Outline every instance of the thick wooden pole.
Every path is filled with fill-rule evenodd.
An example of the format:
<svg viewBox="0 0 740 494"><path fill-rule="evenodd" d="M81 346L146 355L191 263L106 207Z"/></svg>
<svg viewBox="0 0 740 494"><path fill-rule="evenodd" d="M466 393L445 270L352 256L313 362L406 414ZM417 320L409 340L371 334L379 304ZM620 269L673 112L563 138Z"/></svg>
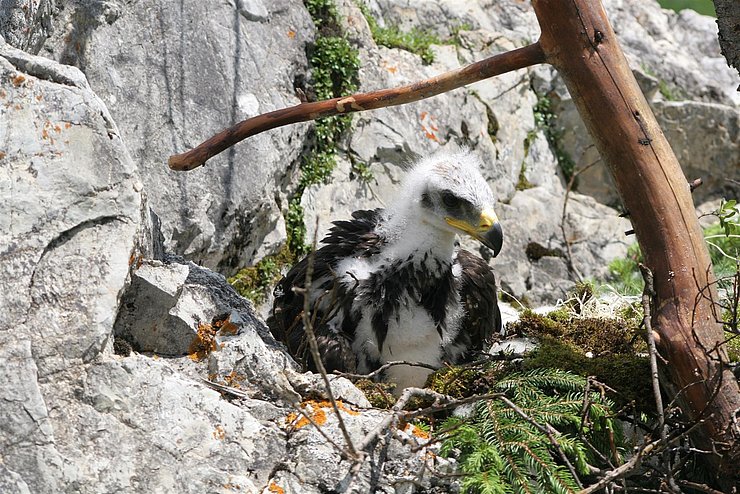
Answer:
<svg viewBox="0 0 740 494"><path fill-rule="evenodd" d="M603 159L608 166L632 222L647 265L653 271L655 291L653 321L659 352L667 361L662 371L676 388L672 390L689 419L704 422L692 436L698 448L718 452L709 458L720 474L723 486L732 485L740 479L740 427L737 422L740 411L740 393L736 379L728 368L721 325L716 320L711 301L701 295L712 295L717 301L709 256L695 212L686 179L648 104L642 94L622 52L601 4L595 0L532 0L542 32L539 42L547 59L560 73Z"/></svg>

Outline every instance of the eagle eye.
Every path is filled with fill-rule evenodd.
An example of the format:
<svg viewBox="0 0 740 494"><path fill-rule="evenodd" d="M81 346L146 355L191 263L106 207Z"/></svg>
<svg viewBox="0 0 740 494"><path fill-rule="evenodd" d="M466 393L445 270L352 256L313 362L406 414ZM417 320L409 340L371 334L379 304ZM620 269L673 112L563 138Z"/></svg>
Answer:
<svg viewBox="0 0 740 494"><path fill-rule="evenodd" d="M447 190L442 192L442 201L444 205L448 208L456 208L460 206L461 202L460 198L459 198L454 194Z"/></svg>

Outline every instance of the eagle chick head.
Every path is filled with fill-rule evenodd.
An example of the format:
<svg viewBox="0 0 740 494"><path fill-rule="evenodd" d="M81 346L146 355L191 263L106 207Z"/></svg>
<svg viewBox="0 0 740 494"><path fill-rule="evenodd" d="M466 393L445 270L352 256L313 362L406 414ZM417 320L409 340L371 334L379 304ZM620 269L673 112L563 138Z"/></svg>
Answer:
<svg viewBox="0 0 740 494"><path fill-rule="evenodd" d="M480 172L481 160L468 150L463 150L451 152L443 150L420 160L407 174L401 193L401 203L407 210L407 221L416 221L425 223L441 230L456 233L464 233L475 238L492 250L495 257L501 249L503 238L501 226L493 209L494 199L492 191Z"/></svg>

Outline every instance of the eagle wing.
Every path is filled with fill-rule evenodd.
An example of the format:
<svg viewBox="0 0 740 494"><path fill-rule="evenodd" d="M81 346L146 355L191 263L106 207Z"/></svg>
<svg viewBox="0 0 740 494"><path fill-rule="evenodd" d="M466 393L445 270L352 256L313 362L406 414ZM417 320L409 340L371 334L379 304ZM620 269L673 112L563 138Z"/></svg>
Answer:
<svg viewBox="0 0 740 494"><path fill-rule="evenodd" d="M455 343L471 351L486 350L490 347L494 333L501 330L502 321L497 299L496 282L494 274L489 265L481 258L465 250L460 249L457 259L462 268L460 293L465 312L465 316L461 324L461 329L457 336Z"/></svg>
<svg viewBox="0 0 740 494"><path fill-rule="evenodd" d="M329 372L336 370L350 372L356 370L356 357L351 347L355 325L351 320L350 308L353 297L352 291L336 281L335 270L342 259L369 257L379 252L385 240L375 232L383 209L354 211L350 221L336 221L326 237L321 242L325 245L295 265L277 285L274 292L275 298L272 312L266 322L277 340L285 343L289 351L305 369L316 371L316 366L308 348L303 321L304 295L293 288L305 288L309 257L313 257L313 269L310 296L313 300L310 315L323 363Z"/></svg>

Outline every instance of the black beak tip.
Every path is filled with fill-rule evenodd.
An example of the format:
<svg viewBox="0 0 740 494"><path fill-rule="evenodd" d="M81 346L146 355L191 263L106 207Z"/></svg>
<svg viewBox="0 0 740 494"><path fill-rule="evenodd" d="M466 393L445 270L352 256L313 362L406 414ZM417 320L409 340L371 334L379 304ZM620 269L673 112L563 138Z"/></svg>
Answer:
<svg viewBox="0 0 740 494"><path fill-rule="evenodd" d="M503 242L503 235L502 228L500 223L495 223L485 234L483 238L484 242L483 243L493 251L493 257L496 257L501 250Z"/></svg>

